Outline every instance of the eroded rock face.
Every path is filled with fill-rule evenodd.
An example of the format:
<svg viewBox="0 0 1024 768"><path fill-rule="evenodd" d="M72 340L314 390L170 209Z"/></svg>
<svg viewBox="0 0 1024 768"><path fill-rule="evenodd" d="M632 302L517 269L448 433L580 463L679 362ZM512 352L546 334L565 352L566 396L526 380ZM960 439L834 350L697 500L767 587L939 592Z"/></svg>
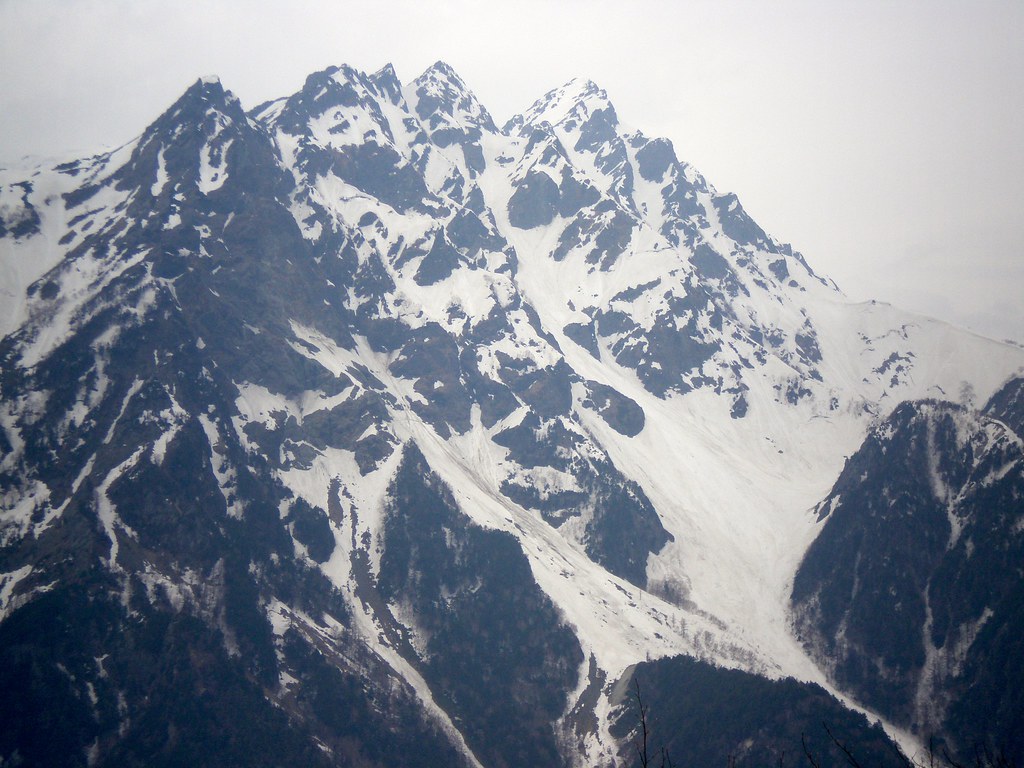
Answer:
<svg viewBox="0 0 1024 768"><path fill-rule="evenodd" d="M702 563L734 556L731 538L711 535L754 502L716 489L745 466L752 478L832 466L810 453L763 463L761 425L833 423L845 436L890 402L927 393L979 340L844 302L793 250L764 234L731 195L719 195L663 141L623 128L606 94L592 82L570 82L500 129L452 68L440 63L406 86L389 66L372 75L341 66L311 75L296 94L247 111L214 79L199 80L136 140L112 153L48 168L0 172L0 588L0 763L84 764L534 765L607 764L620 753L611 725L614 682L636 660L683 653L778 673L742 616L717 616L722 589L771 591L717 576ZM1003 623L929 578L934 645L977 624L975 646ZM926 566L941 572L948 533L920 482L913 525L931 531ZM895 568L878 577L901 579L910 629L919 626L921 584ZM989 422L1017 430L1017 396L1009 387L990 405ZM951 357L933 364L914 350L940 333ZM999 348L990 371L1012 370L1024 355ZM826 596L838 574L818 569L811 590ZM908 686L921 677L916 655L898 668ZM831 627L826 602L807 627ZM1005 632L984 646L1011 652ZM986 547L980 530L957 544ZM949 723L966 719L950 698ZM749 515L735 524L775 525Z"/></svg>

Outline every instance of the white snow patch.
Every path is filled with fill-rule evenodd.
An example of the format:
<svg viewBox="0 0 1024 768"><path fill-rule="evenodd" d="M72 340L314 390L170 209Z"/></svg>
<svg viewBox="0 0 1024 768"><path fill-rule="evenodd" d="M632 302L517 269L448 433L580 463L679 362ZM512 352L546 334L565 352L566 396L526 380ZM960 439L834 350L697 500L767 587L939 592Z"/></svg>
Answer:
<svg viewBox="0 0 1024 768"><path fill-rule="evenodd" d="M120 520L116 513L116 507L110 500L107 494L110 487L126 470L135 464L146 448L140 447L126 460L110 471L95 491L96 513L110 542L110 547L107 565L112 570L121 570L117 563L117 556L119 548L119 542L116 528L120 527L124 530L129 530Z"/></svg>
<svg viewBox="0 0 1024 768"><path fill-rule="evenodd" d="M68 222L71 217L66 210L63 194L73 189L79 182L74 182L64 175L51 170L31 176L32 192L27 196L41 220L39 233L30 237L17 239L7 237L0 239L0 338L6 336L29 319L29 306L34 301L28 299L26 292L30 285L40 279L55 267L74 244L63 245L59 242L69 231ZM22 187L13 185L23 180L14 172L0 169L0 192L11 205L21 206Z"/></svg>
<svg viewBox="0 0 1024 768"><path fill-rule="evenodd" d="M33 570L31 565L26 565L13 571L0 575L0 621L6 618L11 607L11 600L15 589L20 581L26 578Z"/></svg>
<svg viewBox="0 0 1024 768"><path fill-rule="evenodd" d="M236 494L237 488L237 472L228 460L224 446L224 441L216 422L206 414L199 414L198 418L207 437L211 453L211 465L221 493L225 501L227 514L231 517L239 520L244 518L245 506Z"/></svg>
<svg viewBox="0 0 1024 768"><path fill-rule="evenodd" d="M165 147L161 147L158 152L157 161L156 178L150 189L151 196L155 198L161 194L169 180L169 175L167 171L165 159Z"/></svg>
<svg viewBox="0 0 1024 768"><path fill-rule="evenodd" d="M128 390L123 399L118 413L108 429L103 441L105 445L109 444L113 437L115 430L127 407L130 402L141 389L144 383L141 379L135 378Z"/></svg>
<svg viewBox="0 0 1024 768"><path fill-rule="evenodd" d="M29 321L33 326L33 333L25 345L20 364L29 369L47 357L70 336L73 331L89 318L82 316L82 307L101 292L119 275L140 263L149 252L144 250L130 255L115 252L101 257L91 251L63 265L52 277L60 283L60 295L50 303L39 300L32 309ZM100 311L100 306L91 311Z"/></svg>
<svg viewBox="0 0 1024 768"><path fill-rule="evenodd" d="M165 390L167 395L171 402L170 406L159 413L158 417L169 425L152 445L151 461L158 466L162 465L167 448L190 417L188 412L183 409L169 390Z"/></svg>
<svg viewBox="0 0 1024 768"><path fill-rule="evenodd" d="M228 176L226 157L233 140L228 140L214 149L209 142L203 148L200 153L200 161L198 187L200 192L206 195L222 187ZM217 156L216 163L213 156L216 151Z"/></svg>

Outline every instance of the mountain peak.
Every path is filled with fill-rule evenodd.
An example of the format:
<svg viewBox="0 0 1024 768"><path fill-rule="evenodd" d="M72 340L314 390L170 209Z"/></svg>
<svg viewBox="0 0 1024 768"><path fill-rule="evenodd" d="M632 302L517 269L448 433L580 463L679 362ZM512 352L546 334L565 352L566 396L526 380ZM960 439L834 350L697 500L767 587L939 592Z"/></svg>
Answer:
<svg viewBox="0 0 1024 768"><path fill-rule="evenodd" d="M348 64L342 64L339 66L330 67L326 72L338 85L344 85L364 82L367 78L366 74Z"/></svg>
<svg viewBox="0 0 1024 768"><path fill-rule="evenodd" d="M369 80L376 86L378 90L389 98L394 103L398 98L401 92L401 83L392 64L389 62L376 72L369 76Z"/></svg>
<svg viewBox="0 0 1024 768"><path fill-rule="evenodd" d="M230 197L231 191L241 178L247 176L246 186L251 192L267 183L273 189L280 180L276 172L264 173L272 149L258 133L236 96L224 88L216 76L198 78L169 109L148 126L139 139L128 161L112 175L121 188L137 187L149 193L140 197L148 207L145 215L153 214L153 201L158 200L174 209L182 205L182 190L197 190L203 197L214 194L221 198ZM243 143L249 148L243 152L238 149ZM176 203L167 202L174 195Z"/></svg>
<svg viewBox="0 0 1024 768"><path fill-rule="evenodd" d="M232 92L224 88L218 76L214 75L208 75L196 79L162 117L191 114L200 109L204 112L212 110L222 113L233 119L237 118L244 119L244 114L239 101Z"/></svg>
<svg viewBox="0 0 1024 768"><path fill-rule="evenodd" d="M569 96L574 96L579 99L592 95L596 95L607 100L607 93L592 80L585 78L576 77L571 79L558 90Z"/></svg>
<svg viewBox="0 0 1024 768"><path fill-rule="evenodd" d="M171 106L146 129L142 143L146 144L149 136L168 140L180 134L182 126L190 126L210 137L219 135L231 126L242 126L249 122L238 98L230 91L225 89L217 76L206 76L197 79Z"/></svg>
<svg viewBox="0 0 1024 768"><path fill-rule="evenodd" d="M196 79L186 90L179 101L189 98L204 98L208 100L219 101L227 97L234 98L223 86L220 79L217 75L206 75Z"/></svg>
<svg viewBox="0 0 1024 768"><path fill-rule="evenodd" d="M615 111L606 91L591 80L584 78L574 78L563 85L550 91L533 104L522 116L522 123L527 126L536 125L545 122L555 126L568 121L584 122L595 113L602 111L608 111L615 117Z"/></svg>
<svg viewBox="0 0 1024 768"><path fill-rule="evenodd" d="M442 60L438 60L424 71L415 81L418 82L428 80L445 80L459 85L463 88L465 88L464 82L455 70L446 62Z"/></svg>
<svg viewBox="0 0 1024 768"><path fill-rule="evenodd" d="M466 97L479 104L465 82L453 68L444 61L439 60L429 67L411 83L410 87L417 92L424 92L439 96L444 95L453 101ZM480 109L484 109L481 104Z"/></svg>
<svg viewBox="0 0 1024 768"><path fill-rule="evenodd" d="M439 59L410 84L407 94L419 118L429 120L431 133L442 127L457 128L471 127L490 131L497 130L489 113L451 66Z"/></svg>

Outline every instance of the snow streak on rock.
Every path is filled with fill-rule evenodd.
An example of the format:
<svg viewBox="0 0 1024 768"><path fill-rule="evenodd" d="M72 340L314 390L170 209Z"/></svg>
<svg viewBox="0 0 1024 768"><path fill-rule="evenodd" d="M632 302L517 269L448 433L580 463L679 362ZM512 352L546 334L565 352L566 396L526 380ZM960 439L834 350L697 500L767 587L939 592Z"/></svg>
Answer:
<svg viewBox="0 0 1024 768"><path fill-rule="evenodd" d="M294 95L246 111L215 78L201 78L138 138L110 154L37 168L0 170L0 609L10 633L50 620L47 606L97 605L83 637L99 661L33 684L62 698L75 684L90 759L116 759L149 737L131 730L160 698L142 690L126 662L145 625L165 627L161 642L202 651L175 655L176 674L201 677L207 664L263 727L281 737L265 759L377 764L415 753L419 764L507 765L613 761L622 740L613 726L624 682L637 663L680 654L749 673L832 683L789 630L789 600L797 568L818 532L843 515L853 490L831 486L862 438L903 400L971 392L983 399L1024 363L1024 351L877 303L852 304L795 251L762 231L732 194L720 194L665 141L623 125L607 94L590 81L572 81L499 128L459 75L440 62L406 85L390 66L370 75L343 65L312 74ZM926 491L942 508L946 550L968 545L962 488L937 449L928 451ZM962 419L959 446L982 454L1010 439L1017 399L1006 391L981 434ZM248 760L229 724L205 730L176 719L176 726L235 762ZM977 611L958 625L959 647L971 645L994 620ZM1014 467L987 463L979 485L999 483ZM105 651L108 625L121 628L128 644ZM929 670L939 668L940 643L928 641ZM176 741L165 746L168 760L186 760ZM69 668L58 642L46 651ZM944 670L964 661L946 653ZM343 718L332 702L352 702Z"/></svg>

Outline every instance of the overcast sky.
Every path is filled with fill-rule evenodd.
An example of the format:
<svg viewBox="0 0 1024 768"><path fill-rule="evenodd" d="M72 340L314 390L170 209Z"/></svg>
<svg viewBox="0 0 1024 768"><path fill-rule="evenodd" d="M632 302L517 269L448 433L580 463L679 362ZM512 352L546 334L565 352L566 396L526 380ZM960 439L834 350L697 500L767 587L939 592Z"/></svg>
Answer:
<svg viewBox="0 0 1024 768"><path fill-rule="evenodd" d="M93 152L134 138L199 75L216 74L248 106L298 90L308 73L342 62L370 72L391 61L405 83L439 58L451 63L500 123L570 77L589 77L608 91L622 121L652 136L668 136L682 159L694 164L719 191L734 191L764 229L802 251L810 263L855 299L876 298L972 327L991 336L1024 338L1024 0L613 0L487 2L483 0L284 2L265 0L0 0L0 163L29 154L48 156Z"/></svg>

